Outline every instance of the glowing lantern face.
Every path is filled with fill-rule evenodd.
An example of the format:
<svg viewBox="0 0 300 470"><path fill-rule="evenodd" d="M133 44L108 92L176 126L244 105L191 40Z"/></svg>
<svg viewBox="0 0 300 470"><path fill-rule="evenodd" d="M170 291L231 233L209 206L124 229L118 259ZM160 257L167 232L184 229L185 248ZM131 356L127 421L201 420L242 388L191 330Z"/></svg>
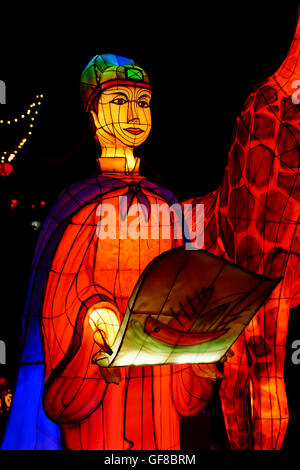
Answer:
<svg viewBox="0 0 300 470"><path fill-rule="evenodd" d="M96 134L100 143L103 148L114 146L122 147L124 148L129 147L133 148L142 144L147 138L151 129L151 121L150 104L151 94L149 90L145 88L122 86L116 86L104 90L100 96L98 104L98 114L91 110L97 130Z"/></svg>

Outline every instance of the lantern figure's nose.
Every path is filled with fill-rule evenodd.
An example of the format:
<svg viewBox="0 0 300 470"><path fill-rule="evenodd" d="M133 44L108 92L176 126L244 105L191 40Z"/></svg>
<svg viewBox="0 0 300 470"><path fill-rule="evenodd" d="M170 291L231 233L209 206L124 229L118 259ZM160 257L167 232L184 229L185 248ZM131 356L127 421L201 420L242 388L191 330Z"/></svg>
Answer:
<svg viewBox="0 0 300 470"><path fill-rule="evenodd" d="M137 104L135 100L131 100L128 102L128 106L127 121L130 122L134 122L137 124L141 123L140 122L137 109Z"/></svg>

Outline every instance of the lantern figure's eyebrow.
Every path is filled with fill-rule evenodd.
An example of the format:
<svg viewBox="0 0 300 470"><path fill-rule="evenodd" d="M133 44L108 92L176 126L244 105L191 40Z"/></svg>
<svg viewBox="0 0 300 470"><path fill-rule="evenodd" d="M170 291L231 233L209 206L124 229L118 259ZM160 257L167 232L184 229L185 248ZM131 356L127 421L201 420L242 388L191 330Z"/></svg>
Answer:
<svg viewBox="0 0 300 470"><path fill-rule="evenodd" d="M120 92L111 92L108 94L115 95L121 95L128 99L128 95L126 93Z"/></svg>

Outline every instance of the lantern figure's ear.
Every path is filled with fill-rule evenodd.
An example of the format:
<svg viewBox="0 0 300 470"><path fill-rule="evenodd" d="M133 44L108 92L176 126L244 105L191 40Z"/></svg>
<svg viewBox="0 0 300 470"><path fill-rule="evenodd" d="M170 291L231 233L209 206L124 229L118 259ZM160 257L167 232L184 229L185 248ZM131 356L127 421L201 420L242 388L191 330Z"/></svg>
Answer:
<svg viewBox="0 0 300 470"><path fill-rule="evenodd" d="M91 125L93 128L93 135L96 136L97 129L101 128L100 127L100 125L97 112L95 110L91 109L89 111L89 116L91 124Z"/></svg>

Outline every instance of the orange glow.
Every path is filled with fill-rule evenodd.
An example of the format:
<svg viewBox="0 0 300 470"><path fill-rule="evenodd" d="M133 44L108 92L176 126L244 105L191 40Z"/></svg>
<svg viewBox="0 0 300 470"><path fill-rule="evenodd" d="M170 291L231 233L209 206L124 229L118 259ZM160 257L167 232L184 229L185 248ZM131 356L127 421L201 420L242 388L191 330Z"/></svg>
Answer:
<svg viewBox="0 0 300 470"><path fill-rule="evenodd" d="M108 308L101 308L101 304L99 304L99 309L97 306L93 306L88 312L87 314L89 318L89 323L95 333L94 334L94 339L97 344L101 347L106 346L104 345L112 346L116 336L119 330L119 322L115 312Z"/></svg>
<svg viewBox="0 0 300 470"><path fill-rule="evenodd" d="M172 205L173 196L163 188L139 175L139 160L132 151L146 139L151 129L150 92L145 73L130 60L108 54L94 58L83 73L82 83L87 111L91 113L96 127L96 137L101 146L100 175L78 185L79 190L69 189L77 206L69 217L52 260L45 292L41 322L46 370L43 405L46 416L59 425L66 449L120 450L133 449L180 449L179 416L196 414L204 408L212 392L212 384L205 380L188 365L145 366L110 368L98 366L93 359L106 344L110 348L124 316L129 298L143 270L156 256L176 246L174 222L170 220L170 236L167 240L162 237L163 225L157 221L156 239L122 238L117 230L116 237L100 239L98 230L102 205L108 202L114 207L118 229L121 218L119 197L129 193L135 202L138 193L151 205ZM115 79L113 85L101 90L104 74L108 70L109 80ZM96 106L89 108L91 101ZM94 194L86 200L87 194ZM134 77L139 79L136 85Z"/></svg>

